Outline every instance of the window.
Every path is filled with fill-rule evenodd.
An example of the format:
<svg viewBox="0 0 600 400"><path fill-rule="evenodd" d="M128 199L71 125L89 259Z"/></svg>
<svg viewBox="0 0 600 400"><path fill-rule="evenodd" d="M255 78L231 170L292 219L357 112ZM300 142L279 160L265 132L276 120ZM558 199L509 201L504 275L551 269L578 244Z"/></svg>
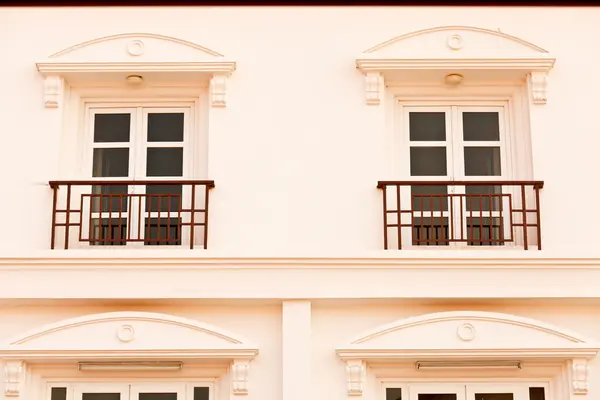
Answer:
<svg viewBox="0 0 600 400"><path fill-rule="evenodd" d="M411 234L410 243L414 246L500 246L512 241L511 214L506 212L512 205L509 195L515 189L501 185L485 184L491 181L510 181L512 177L512 155L510 139L507 102L442 102L401 102L400 123L402 141L402 173L412 182L418 182L402 190L403 204L410 204L411 224Z"/></svg>
<svg viewBox="0 0 600 400"><path fill-rule="evenodd" d="M51 384L49 388L50 394L50 400L211 400L212 396L209 384L193 383L184 383L180 382L174 383L145 383L125 384L113 382L101 383L93 382L95 383Z"/></svg>
<svg viewBox="0 0 600 400"><path fill-rule="evenodd" d="M401 387L387 387L385 393L386 400L546 400L546 386L538 384L499 384L491 383L453 384L447 383L435 384L416 383L404 385Z"/></svg>
<svg viewBox="0 0 600 400"><path fill-rule="evenodd" d="M88 176L99 183L92 186L91 195L82 195L82 214L88 217L82 219L82 234L89 233L88 242L93 245L181 245L184 226L180 211L190 208L188 190L184 185L172 183L190 176L192 158L191 133L192 105L179 104L168 106L144 106L125 108L97 105L90 106L87 111L88 141L84 164ZM111 184L110 181L141 181L150 180L171 181L171 184Z"/></svg>

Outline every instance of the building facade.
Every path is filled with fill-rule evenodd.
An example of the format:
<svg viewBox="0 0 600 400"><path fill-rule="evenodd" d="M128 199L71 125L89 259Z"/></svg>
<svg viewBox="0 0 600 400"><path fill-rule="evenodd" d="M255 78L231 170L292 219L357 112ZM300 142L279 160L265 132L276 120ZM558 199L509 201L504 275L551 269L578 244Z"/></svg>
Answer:
<svg viewBox="0 0 600 400"><path fill-rule="evenodd" d="M592 400L600 398L600 253L597 242L600 213L593 211L600 189L593 181L600 141L595 122L600 8L425 7L122 7L114 8L5 8L0 11L0 46L3 56L1 171L3 222L0 232L0 389L7 400Z"/></svg>

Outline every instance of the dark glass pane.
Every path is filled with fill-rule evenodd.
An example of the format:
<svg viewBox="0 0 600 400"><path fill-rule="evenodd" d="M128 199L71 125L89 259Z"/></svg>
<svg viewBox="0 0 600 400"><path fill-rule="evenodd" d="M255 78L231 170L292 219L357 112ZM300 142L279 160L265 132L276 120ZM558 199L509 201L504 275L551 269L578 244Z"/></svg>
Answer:
<svg viewBox="0 0 600 400"><path fill-rule="evenodd" d="M193 400L208 400L209 398L209 388L207 387L194 387L194 389Z"/></svg>
<svg viewBox="0 0 600 400"><path fill-rule="evenodd" d="M139 393L139 400L177 400L177 393Z"/></svg>
<svg viewBox="0 0 600 400"><path fill-rule="evenodd" d="M184 113L150 113L148 116L148 142L179 142L183 141L184 131Z"/></svg>
<svg viewBox="0 0 600 400"><path fill-rule="evenodd" d="M488 246L497 245L503 245L504 243L498 241L502 238L503 231L502 230L502 219L497 217L491 218L487 217L481 218L477 217L469 218L466 218L465 234L469 240L467 244L472 245Z"/></svg>
<svg viewBox="0 0 600 400"><path fill-rule="evenodd" d="M147 185L146 190L147 197L146 204L146 210L150 210L151 212L160 211L167 211L176 212L180 209L182 202L181 196L182 192L182 185Z"/></svg>
<svg viewBox="0 0 600 400"><path fill-rule="evenodd" d="M83 393L82 396L82 400L120 400L122 394L118 393Z"/></svg>
<svg viewBox="0 0 600 400"><path fill-rule="evenodd" d="M67 388L63 387L57 388L59 387L53 387L51 390L51 400L66 400L67 390Z"/></svg>
<svg viewBox="0 0 600 400"><path fill-rule="evenodd" d="M409 112L409 133L411 141L446 141L446 131L445 112Z"/></svg>
<svg viewBox="0 0 600 400"><path fill-rule="evenodd" d="M130 138L130 128L131 114L95 114L94 121L94 142L100 143L105 142L129 142Z"/></svg>
<svg viewBox="0 0 600 400"><path fill-rule="evenodd" d="M182 176L183 170L183 148L178 147L176 148L147 148L147 158L146 173L148 177L163 176L175 176L177 177Z"/></svg>
<svg viewBox="0 0 600 400"><path fill-rule="evenodd" d="M128 185L94 185L92 188L92 194L98 195L101 194L104 196L93 196L91 203L91 212L109 212L123 213L128 211ZM115 196L117 195L125 195L123 196Z"/></svg>
<svg viewBox="0 0 600 400"><path fill-rule="evenodd" d="M501 176L501 168L500 147L464 147L465 173L466 176Z"/></svg>
<svg viewBox="0 0 600 400"><path fill-rule="evenodd" d="M463 137L465 141L500 141L499 122L499 114L496 112L463 112Z"/></svg>
<svg viewBox="0 0 600 400"><path fill-rule="evenodd" d="M402 392L401 388L386 388L386 400L402 400Z"/></svg>
<svg viewBox="0 0 600 400"><path fill-rule="evenodd" d="M123 218L93 218L91 222L90 231L90 245L109 245L113 246L118 245L125 245L127 236L127 219Z"/></svg>
<svg viewBox="0 0 600 400"><path fill-rule="evenodd" d="M411 193L413 201L413 210L418 211L448 211L448 190L447 186L420 186L416 185L411 187Z"/></svg>
<svg viewBox="0 0 600 400"><path fill-rule="evenodd" d="M514 400L514 395L511 393L476 393L475 395L475 399L480 400Z"/></svg>
<svg viewBox="0 0 600 400"><path fill-rule="evenodd" d="M457 400L457 395L455 394L419 394L418 397L419 400Z"/></svg>
<svg viewBox="0 0 600 400"><path fill-rule="evenodd" d="M545 389L542 387L530 387L529 390L529 400L545 400Z"/></svg>
<svg viewBox="0 0 600 400"><path fill-rule="evenodd" d="M448 223L448 218L430 217L413 217L413 224L412 241L414 246L421 245L421 246L434 245L440 246L449 244L448 240L449 236Z"/></svg>
<svg viewBox="0 0 600 400"><path fill-rule="evenodd" d="M501 186L466 186L465 191L467 195L465 201L466 211L499 211L500 207L502 188Z"/></svg>
<svg viewBox="0 0 600 400"><path fill-rule="evenodd" d="M129 148L95 148L93 151L93 177L127 177L129 170Z"/></svg>
<svg viewBox="0 0 600 400"><path fill-rule="evenodd" d="M172 217L168 218L167 216L159 218L146 218L143 229L145 230L145 236L144 245L181 245L181 220L176 217Z"/></svg>
<svg viewBox="0 0 600 400"><path fill-rule="evenodd" d="M410 147L410 160L411 176L446 176L447 174L446 147Z"/></svg>

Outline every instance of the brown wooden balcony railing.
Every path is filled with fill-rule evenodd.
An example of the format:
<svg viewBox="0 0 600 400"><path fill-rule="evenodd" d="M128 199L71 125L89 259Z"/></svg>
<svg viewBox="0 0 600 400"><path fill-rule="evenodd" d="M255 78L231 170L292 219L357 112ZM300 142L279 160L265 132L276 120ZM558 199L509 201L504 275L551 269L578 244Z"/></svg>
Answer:
<svg viewBox="0 0 600 400"><path fill-rule="evenodd" d="M525 250L534 245L541 251L540 197L539 193L543 186L543 181L379 181L377 187L383 190L384 246L386 250L392 248L402 249L403 245L424 246L447 246L453 243L461 243L473 246L501 246L509 244L522 245Z"/></svg>
<svg viewBox="0 0 600 400"><path fill-rule="evenodd" d="M90 180L88 181L50 181L49 185L53 191L51 249L61 245L66 249L75 241L93 246L154 245L176 245L189 244L190 249L194 248L195 243L201 243L203 248L207 248L209 190L215 186L213 180Z"/></svg>

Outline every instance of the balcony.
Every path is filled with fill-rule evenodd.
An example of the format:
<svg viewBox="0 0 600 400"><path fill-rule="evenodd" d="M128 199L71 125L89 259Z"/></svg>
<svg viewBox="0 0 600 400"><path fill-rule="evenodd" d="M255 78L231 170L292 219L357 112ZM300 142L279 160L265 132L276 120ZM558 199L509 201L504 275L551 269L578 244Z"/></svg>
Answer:
<svg viewBox="0 0 600 400"><path fill-rule="evenodd" d="M506 246L521 247L526 250L532 247L541 250L540 191L543 187L543 181L379 181L377 187L383 191L384 249L401 249L412 246L444 246L448 247L483 246Z"/></svg>
<svg viewBox="0 0 600 400"><path fill-rule="evenodd" d="M214 181L204 180L150 180L146 181L124 180L92 180L88 181L49 181L53 194L52 217L51 248L64 247L64 249L87 246L189 246L192 250L196 244L201 244L202 248L207 249L209 190L215 186Z"/></svg>

